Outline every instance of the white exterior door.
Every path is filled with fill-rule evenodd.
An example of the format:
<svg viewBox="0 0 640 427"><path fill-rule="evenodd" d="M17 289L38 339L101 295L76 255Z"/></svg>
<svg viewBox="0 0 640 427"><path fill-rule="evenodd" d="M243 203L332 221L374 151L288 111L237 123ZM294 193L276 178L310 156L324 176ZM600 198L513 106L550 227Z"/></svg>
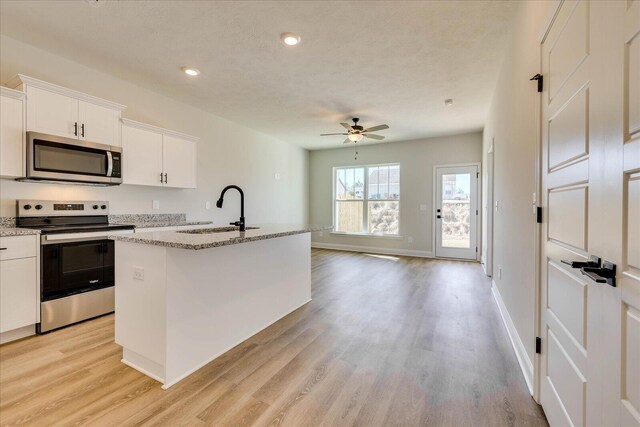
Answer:
<svg viewBox="0 0 640 427"><path fill-rule="evenodd" d="M162 134L134 127L123 125L122 130L123 158L123 183L150 186L163 186L164 179L163 174L163 149Z"/></svg>
<svg viewBox="0 0 640 427"><path fill-rule="evenodd" d="M115 146L121 146L120 131L120 111L83 101L79 101L79 138L86 141Z"/></svg>
<svg viewBox="0 0 640 427"><path fill-rule="evenodd" d="M35 87L27 86L27 130L43 133L72 138L78 138L78 100L58 93L48 91Z"/></svg>
<svg viewBox="0 0 640 427"><path fill-rule="evenodd" d="M478 254L477 241L478 197L478 166L439 166L435 167L436 197L434 219L435 217L435 257L441 257L463 259L477 259Z"/></svg>
<svg viewBox="0 0 640 427"><path fill-rule="evenodd" d="M542 67L545 80L542 96L542 202L544 215L541 266L541 328L540 399L551 426L640 426L640 146L640 96L639 1L567 1L563 2L542 44ZM607 278L609 271L584 265L594 256L601 258L602 263L616 266L616 273Z"/></svg>
<svg viewBox="0 0 640 427"><path fill-rule="evenodd" d="M170 135L163 135L163 169L165 173L165 184L170 187L185 188L196 188L196 142L181 139Z"/></svg>

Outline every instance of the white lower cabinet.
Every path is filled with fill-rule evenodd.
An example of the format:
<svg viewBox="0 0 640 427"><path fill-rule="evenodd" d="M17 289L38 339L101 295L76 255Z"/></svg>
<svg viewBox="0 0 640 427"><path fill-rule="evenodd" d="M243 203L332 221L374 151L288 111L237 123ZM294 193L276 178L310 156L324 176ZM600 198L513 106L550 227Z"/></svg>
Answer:
<svg viewBox="0 0 640 427"><path fill-rule="evenodd" d="M38 236L30 236L0 237L0 343L10 340L5 333L34 325L39 322L39 298L38 274L39 268L38 255L39 251ZM22 337L14 336L14 339Z"/></svg>

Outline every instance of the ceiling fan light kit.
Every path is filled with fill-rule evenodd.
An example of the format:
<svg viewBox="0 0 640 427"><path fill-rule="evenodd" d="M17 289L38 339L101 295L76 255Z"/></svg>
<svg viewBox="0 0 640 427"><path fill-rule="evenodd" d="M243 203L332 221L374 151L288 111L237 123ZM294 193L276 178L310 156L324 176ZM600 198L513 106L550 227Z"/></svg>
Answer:
<svg viewBox="0 0 640 427"><path fill-rule="evenodd" d="M372 132L384 130L390 128L386 124L365 128L357 123L361 120L357 117L352 119L353 125L346 123L339 123L348 131L345 133L334 133L322 134L319 136L327 136L338 135L347 136L343 144L347 144L353 142L354 144L361 141L365 138L368 138L376 140L384 140L384 136L371 133Z"/></svg>

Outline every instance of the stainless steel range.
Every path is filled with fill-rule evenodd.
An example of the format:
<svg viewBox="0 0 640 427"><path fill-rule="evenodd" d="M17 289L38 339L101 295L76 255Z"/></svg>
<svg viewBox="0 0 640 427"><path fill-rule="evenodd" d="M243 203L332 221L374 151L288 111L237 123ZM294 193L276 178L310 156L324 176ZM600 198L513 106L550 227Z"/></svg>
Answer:
<svg viewBox="0 0 640 427"><path fill-rule="evenodd" d="M109 203L105 201L61 201L17 200L17 227L36 229L41 231L41 323L35 328L39 334L114 311L114 242L107 239L109 235L133 232L134 225L109 224L108 217Z"/></svg>

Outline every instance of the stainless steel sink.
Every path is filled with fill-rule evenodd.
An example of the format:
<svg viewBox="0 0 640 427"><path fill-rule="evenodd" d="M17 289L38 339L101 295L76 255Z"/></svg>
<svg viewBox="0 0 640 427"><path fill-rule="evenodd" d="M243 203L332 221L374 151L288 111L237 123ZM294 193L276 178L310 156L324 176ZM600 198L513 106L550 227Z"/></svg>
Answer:
<svg viewBox="0 0 640 427"><path fill-rule="evenodd" d="M219 233L239 231L239 227L230 226L228 227L206 228L199 229L183 230L177 231L178 233L195 234L206 234ZM259 229L259 227L246 227L245 230L250 230Z"/></svg>

